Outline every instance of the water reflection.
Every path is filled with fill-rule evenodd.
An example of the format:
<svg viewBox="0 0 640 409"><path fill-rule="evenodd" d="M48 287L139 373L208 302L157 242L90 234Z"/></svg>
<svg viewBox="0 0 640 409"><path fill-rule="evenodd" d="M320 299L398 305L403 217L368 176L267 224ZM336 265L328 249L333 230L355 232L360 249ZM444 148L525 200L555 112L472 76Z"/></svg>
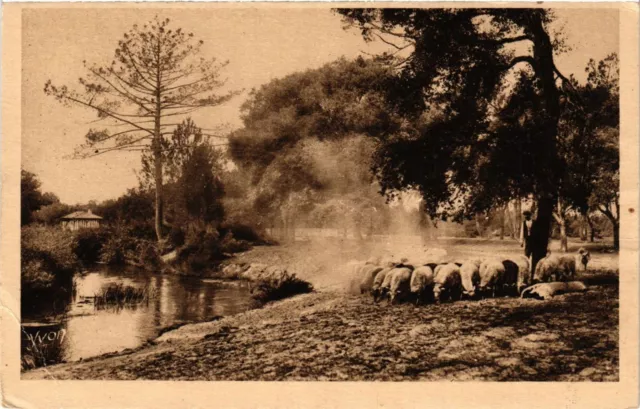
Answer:
<svg viewBox="0 0 640 409"><path fill-rule="evenodd" d="M250 304L249 287L244 283L238 282L228 283L212 280L203 280L196 278L153 274L135 269L115 269L103 267L86 273L75 279L75 295L70 298L61 316L59 301L56 305L57 311L50 310L48 315L41 307L38 313L23 315L22 351L24 357L32 359L35 363L23 362L28 367L82 359L102 354L139 346L158 335L161 329L177 324L210 320L215 317L235 314L247 310ZM149 301L137 305L99 309L94 308L93 297L112 283L117 283L150 289L154 295Z"/></svg>

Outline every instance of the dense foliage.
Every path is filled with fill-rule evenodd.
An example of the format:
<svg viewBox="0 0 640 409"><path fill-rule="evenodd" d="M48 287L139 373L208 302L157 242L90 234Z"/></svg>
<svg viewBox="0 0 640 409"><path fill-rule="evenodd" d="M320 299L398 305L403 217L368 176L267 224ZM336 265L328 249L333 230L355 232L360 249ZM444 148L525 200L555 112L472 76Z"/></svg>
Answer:
<svg viewBox="0 0 640 409"><path fill-rule="evenodd" d="M23 169L21 172L21 225L25 225L33 221L35 217L34 213L44 207L47 207L59 203L59 199L53 194L48 192L44 193L40 192L41 183L35 174Z"/></svg>
<svg viewBox="0 0 640 409"><path fill-rule="evenodd" d="M580 100L573 81L562 74L555 65L554 56L565 46L561 38L553 36L549 28L554 13L543 9L342 9L338 10L347 24L358 29L366 40L380 40L398 49L397 55L387 61L398 70L388 90L386 104L395 114L407 119L399 132L379 135L380 145L374 156L374 169L386 194L392 196L403 190L416 189L422 194L427 212L432 216L461 220L503 206L513 199L533 196L537 205L537 214L532 231L534 262L545 255L554 212L569 165L562 150L561 119L569 104L576 104L587 110L594 108ZM600 105L587 116L591 119L602 109ZM608 106L618 105L613 98ZM597 76L592 69L590 81Z"/></svg>
<svg viewBox="0 0 640 409"><path fill-rule="evenodd" d="M371 157L376 144L365 135L375 135L397 131L399 125L385 108L383 96L392 72L382 61L359 59L352 61L341 59L317 69L294 74L273 81L254 91L242 108L244 127L230 135L229 154L239 168L233 173L231 189L244 190L252 205L244 208L241 214L257 213L261 219L251 218L259 225L266 227L280 227L283 232L282 238L291 239L297 226L338 227L357 231L372 230L374 225L381 225L386 207L375 178L371 171ZM234 206L239 201L231 199Z"/></svg>

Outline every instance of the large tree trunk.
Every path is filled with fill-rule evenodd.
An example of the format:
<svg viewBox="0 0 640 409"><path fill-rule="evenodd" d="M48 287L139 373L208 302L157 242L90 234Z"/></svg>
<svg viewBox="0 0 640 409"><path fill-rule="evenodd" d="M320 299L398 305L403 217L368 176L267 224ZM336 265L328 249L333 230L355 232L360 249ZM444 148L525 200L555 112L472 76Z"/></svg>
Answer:
<svg viewBox="0 0 640 409"><path fill-rule="evenodd" d="M560 115L560 94L556 84L556 69L553 58L553 45L542 20L542 11L535 10L528 15L527 30L532 34L533 50L533 68L541 86L542 108L537 126L539 130L537 140L536 156L535 179L539 182L537 195L538 201L537 217L532 226L532 272L534 271L538 261L546 255L549 242L549 237L560 174L562 170L562 166L558 156L556 140Z"/></svg>
<svg viewBox="0 0 640 409"><path fill-rule="evenodd" d="M566 231L566 220L563 219L563 221L560 225L561 248L561 251L565 253L568 252L568 241Z"/></svg>
<svg viewBox="0 0 640 409"><path fill-rule="evenodd" d="M609 205L604 209L601 209L601 211L610 221L612 225L613 229L614 248L616 251L620 249L619 228L619 203L615 202L614 204L615 208L615 215Z"/></svg>
<svg viewBox="0 0 640 409"><path fill-rule="evenodd" d="M538 199L538 207L537 216L532 225L531 239L532 261L532 275L539 260L546 256L548 248L552 219L553 210L555 202L555 199L547 196Z"/></svg>
<svg viewBox="0 0 640 409"><path fill-rule="evenodd" d="M522 206L521 199L519 198L514 200L513 211L512 217L510 217L511 224L512 228L512 236L514 240L518 240L520 235L520 229L522 225L521 214L522 210Z"/></svg>
<svg viewBox="0 0 640 409"><path fill-rule="evenodd" d="M592 244L595 240L595 229L591 218L587 213L586 218L589 227L589 231L588 234L589 236L589 240Z"/></svg>
<svg viewBox="0 0 640 409"><path fill-rule="evenodd" d="M479 237L482 237L483 235L483 229L480 218L481 218L481 214L477 213L476 212L475 219L475 224L477 233Z"/></svg>
<svg viewBox="0 0 640 409"><path fill-rule="evenodd" d="M587 225L587 217L586 213L581 215L580 232L580 237L581 241L586 241L587 239L588 230Z"/></svg>
<svg viewBox="0 0 640 409"><path fill-rule="evenodd" d="M516 224L516 234L515 238L518 238L520 235L520 230L522 227L522 221L523 223L522 216L522 201L519 197L516 202L516 212L515 216Z"/></svg>
<svg viewBox="0 0 640 409"><path fill-rule="evenodd" d="M566 231L566 227L567 223L565 209L563 208L562 199L558 197L557 207L557 211L553 214L559 227L560 233L561 251L566 253L568 250L568 243Z"/></svg>

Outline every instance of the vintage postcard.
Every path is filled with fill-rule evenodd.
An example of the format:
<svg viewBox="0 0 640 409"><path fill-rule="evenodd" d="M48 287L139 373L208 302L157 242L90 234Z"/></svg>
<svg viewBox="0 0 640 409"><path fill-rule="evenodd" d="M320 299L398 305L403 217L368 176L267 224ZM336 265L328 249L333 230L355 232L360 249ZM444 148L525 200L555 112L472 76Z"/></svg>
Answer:
<svg viewBox="0 0 640 409"><path fill-rule="evenodd" d="M185 3L5 3L2 27L2 170L1 203L2 401L7 408L143 407L306 408L413 408L424 407L629 408L638 406L638 5L627 3Z"/></svg>

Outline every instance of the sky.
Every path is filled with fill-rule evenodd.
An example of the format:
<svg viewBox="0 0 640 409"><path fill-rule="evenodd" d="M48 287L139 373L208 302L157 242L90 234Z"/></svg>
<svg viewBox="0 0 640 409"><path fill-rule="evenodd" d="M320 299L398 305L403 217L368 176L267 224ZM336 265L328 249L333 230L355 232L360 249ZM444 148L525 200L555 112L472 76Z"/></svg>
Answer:
<svg viewBox="0 0 640 409"><path fill-rule="evenodd" d="M189 9L32 9L23 11L22 128L22 168L35 173L42 183L42 190L55 193L63 202L71 204L115 198L137 185L136 171L140 165L139 153L114 152L87 159L69 159L75 147L81 144L96 114L78 107L65 107L43 92L45 82L50 79L57 85L75 86L79 77L84 75L82 62L110 63L119 38L135 24L144 24L156 15L170 18L174 26L193 32L196 38L204 40L203 56L230 61L223 73L227 80L224 90L245 90L242 94L223 106L202 109L191 116L201 128L212 128L225 123L229 130L240 127L240 106L246 99L250 89L295 72L319 67L340 57L354 58L360 55L375 54L388 48L382 43L365 43L356 29L344 30L340 17L326 9L305 8L285 9L245 8ZM570 51L556 56L556 64L563 75L575 74L579 80L585 80L584 68L590 58L598 60L618 50L618 10L592 9L558 10L552 29L563 29Z"/></svg>

